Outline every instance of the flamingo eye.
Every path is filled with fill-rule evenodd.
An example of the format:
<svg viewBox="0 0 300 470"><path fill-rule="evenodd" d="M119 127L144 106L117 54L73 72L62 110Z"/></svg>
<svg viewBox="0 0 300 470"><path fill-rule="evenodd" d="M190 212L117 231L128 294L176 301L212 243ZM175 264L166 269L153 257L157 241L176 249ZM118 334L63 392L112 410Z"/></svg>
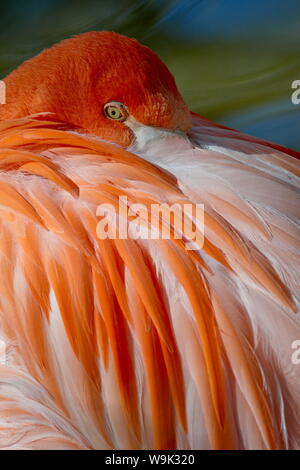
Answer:
<svg viewBox="0 0 300 470"><path fill-rule="evenodd" d="M115 120L122 121L122 122L126 120L128 116L128 113L126 107L121 103L114 101L107 103L104 106L104 112L105 116L109 119Z"/></svg>

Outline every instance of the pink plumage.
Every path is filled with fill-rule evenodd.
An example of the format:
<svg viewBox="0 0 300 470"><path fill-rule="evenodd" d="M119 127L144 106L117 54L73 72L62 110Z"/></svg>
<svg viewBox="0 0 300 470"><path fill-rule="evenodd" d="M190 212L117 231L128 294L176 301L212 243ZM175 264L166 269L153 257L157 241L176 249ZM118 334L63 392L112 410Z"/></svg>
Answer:
<svg viewBox="0 0 300 470"><path fill-rule="evenodd" d="M130 39L112 33L91 33L66 41L29 62L7 78L7 89L18 90L19 80L43 63L43 71L37 71L33 88L28 83L26 96L32 96L32 109L19 91L19 103L10 102L0 109L0 332L5 345L5 359L0 366L0 448L14 449L299 449L300 377L294 346L300 338L299 295L299 165L297 152L253 138L203 119L187 109L168 70L152 52ZM182 240L175 237L175 219L150 221L158 226L173 225L170 239L100 239L97 235L97 209L102 203L117 207L120 196L126 196L129 208L140 202L149 209L152 204L204 205L204 244L188 251ZM83 99L74 104L71 93L65 102L54 79L44 79L50 66L53 76L66 62L72 70L75 88L81 87L80 96L90 96L89 109ZM121 71L127 60L138 60L139 66L127 79L107 87L108 77ZM117 43L122 45L122 62L111 61L101 76L101 64L92 60L99 50L105 61ZM76 74L85 53L84 81ZM159 68L149 81L150 66ZM104 115L109 103L112 115Z"/></svg>

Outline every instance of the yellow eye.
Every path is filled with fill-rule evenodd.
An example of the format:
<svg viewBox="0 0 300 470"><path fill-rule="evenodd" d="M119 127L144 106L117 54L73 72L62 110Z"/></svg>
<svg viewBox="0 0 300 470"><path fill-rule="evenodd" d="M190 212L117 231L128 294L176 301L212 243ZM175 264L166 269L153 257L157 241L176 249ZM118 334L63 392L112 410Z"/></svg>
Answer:
<svg viewBox="0 0 300 470"><path fill-rule="evenodd" d="M120 121L125 121L128 116L128 113L126 107L121 103L114 101L107 103L104 106L104 113L107 118Z"/></svg>

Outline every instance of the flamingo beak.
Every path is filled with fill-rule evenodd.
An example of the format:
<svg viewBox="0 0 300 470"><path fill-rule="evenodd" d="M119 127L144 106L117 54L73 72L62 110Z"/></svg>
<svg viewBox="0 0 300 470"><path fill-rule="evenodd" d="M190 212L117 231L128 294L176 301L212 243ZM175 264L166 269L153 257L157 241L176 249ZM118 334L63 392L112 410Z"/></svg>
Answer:
<svg viewBox="0 0 300 470"><path fill-rule="evenodd" d="M177 154L178 151L191 150L193 146L185 132L180 129L170 129L148 126L137 121L133 117L129 117L125 124L131 129L133 136L133 141L127 150L143 155L144 157L148 154L166 153L171 154L173 149Z"/></svg>

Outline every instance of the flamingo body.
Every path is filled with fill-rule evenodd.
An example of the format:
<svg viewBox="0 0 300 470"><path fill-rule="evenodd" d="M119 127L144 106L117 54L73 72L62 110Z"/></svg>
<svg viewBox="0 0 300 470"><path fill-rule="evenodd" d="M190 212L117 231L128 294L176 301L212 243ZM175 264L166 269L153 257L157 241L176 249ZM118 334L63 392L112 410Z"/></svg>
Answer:
<svg viewBox="0 0 300 470"><path fill-rule="evenodd" d="M111 33L90 33L65 42L24 65L7 79L7 88L16 91L19 100L0 111L0 318L1 336L6 342L6 362L0 366L0 447L19 449L299 449L300 385L299 367L292 362L292 343L300 337L299 302L299 164L296 152L266 143L215 124L188 111L168 70L152 52L135 42ZM205 204L205 237L202 249L186 250L183 241L173 236L169 239L100 239L97 235L97 207L108 203L117 208L119 196L126 196L128 204ZM143 58L134 96L134 77L129 70L128 83L117 80L116 89L101 86L102 63L107 67L106 76L118 76L115 63L106 65L112 51L128 59L128 50L139 59ZM89 96L89 106L61 92L54 72L66 62L70 64L79 96ZM123 122L110 122L100 113L96 116L96 104L112 100L125 102L130 116ZM19 90L19 80L35 68L37 63L40 69L26 92ZM83 60L88 69L88 77L77 73ZM101 48L106 59L93 61ZM54 77L59 97L52 95ZM163 217L151 223L162 227ZM65 81L61 79L61 90L67 90Z"/></svg>

